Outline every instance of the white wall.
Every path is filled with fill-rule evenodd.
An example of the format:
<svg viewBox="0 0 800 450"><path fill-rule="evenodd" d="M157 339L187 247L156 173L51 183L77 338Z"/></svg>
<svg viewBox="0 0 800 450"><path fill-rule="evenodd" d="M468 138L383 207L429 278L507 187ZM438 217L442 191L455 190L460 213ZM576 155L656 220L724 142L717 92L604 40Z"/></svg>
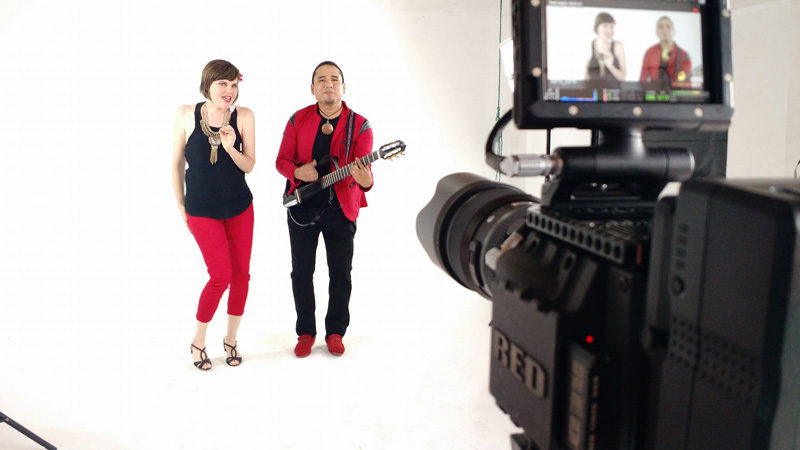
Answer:
<svg viewBox="0 0 800 450"><path fill-rule="evenodd" d="M216 2L141 2L125 5L109 2L4 2L0 34L0 50L4 56L2 79L7 88L0 120L6 130L9 150L3 169L3 189L21 195L3 195L2 209L19 212L25 223L5 222L6 236L33 235L45 250L60 254L46 262L48 269L63 270L59 262L80 242L90 240L105 257L75 269L92 273L117 273L121 253L133 262L145 260L171 267L175 234L180 232L169 177L171 126L176 106L202 100L197 91L201 69L208 60L224 57L238 66L244 75L239 103L256 111L258 164L247 180L254 192L261 245L285 241L282 209L277 206L283 183L274 168L274 157L288 115L314 100L309 91L310 72L321 59L332 59L343 67L347 88L346 101L372 122L376 145L402 138L408 145L407 155L391 164L376 163L376 189L370 194L371 208L363 214L366 222L387 213L409 233L416 211L425 203L440 175L462 169L490 174L481 161L484 138L494 118L497 10L481 2L464 3L392 2L348 1L332 6L325 2L238 2L222 9ZM46 228L44 217L60 219L62 230ZM31 245L19 240L5 244L18 252ZM5 260L1 263L12 270L19 265ZM60 242L62 233L70 237L71 244ZM120 240L121 231L130 236L127 242Z"/></svg>
<svg viewBox="0 0 800 450"><path fill-rule="evenodd" d="M785 164L794 168L800 159L800 113L798 110L800 103L800 83L797 83L797 77L793 77L790 81L788 89L787 104L787 126L786 155ZM800 27L790 25L800 23L800 1L793 0L790 7L789 24L783 26L792 30L787 42L790 43L787 51L788 55L789 73L797 73L800 68Z"/></svg>
<svg viewBox="0 0 800 450"><path fill-rule="evenodd" d="M800 159L800 129L798 119L800 112L800 88L796 74L800 71L800 47L796 24L800 16L800 0L733 0L732 28L733 33L734 83L735 113L729 136L728 177L791 177L795 165Z"/></svg>
<svg viewBox="0 0 800 450"><path fill-rule="evenodd" d="M59 263L88 239L106 257L71 268L86 273L118 273L121 254L136 262L155 252L154 264L174 265L171 233L178 232L168 173L171 118L177 105L199 101L197 86L201 67L212 58L226 58L237 64L244 74L240 102L256 112L258 165L248 180L254 190L263 243L283 243L283 223L270 218L283 213L276 203L282 184L272 165L284 122L292 111L314 100L308 92L308 72L321 59L333 59L344 67L348 90L346 101L372 121L377 145L400 137L408 143L408 155L389 164L376 163L377 184L364 222L389 214L393 227L412 227L415 211L427 201L437 180L442 174L466 170L492 177L480 154L494 118L497 98L497 3L472 1L341 2L332 10L323 2L234 3L220 10L215 2L139 2L127 5L104 2L5 1L1 3L0 50L4 56L0 76L6 88L0 123L7 137L0 206L11 216L26 219L2 223L5 236L32 236L3 243L8 254L33 248L53 256L22 263L3 258L0 268L15 271L29 265L60 274L66 269ZM751 1L733 5L735 114L729 146L729 176L788 176L800 156L797 106L800 89L791 74L798 72L797 30L789 26L798 15L798 0ZM531 152L543 152L544 133L507 131L505 153L521 152L522 142ZM586 132L560 131L554 136L553 147L586 141ZM501 87L501 112L511 106L510 92L504 82ZM504 37L510 36L509 2L504 2ZM229 28L232 32L209 34L209 28ZM52 230L46 218L59 220L60 229ZM120 232L130 233L130 241L120 241ZM537 186L536 180L526 180L526 186Z"/></svg>
<svg viewBox="0 0 800 450"><path fill-rule="evenodd" d="M311 71L320 60L331 59L342 65L347 86L346 102L372 122L376 145L402 138L409 146L403 158L374 164L375 186L359 219L353 277L352 323L347 335L354 358L340 360L346 371L385 373L364 381L354 376L344 390L384 392L371 409L347 412L357 417L330 426L356 427L360 432L332 438L347 442L386 442L384 449L419 442L496 447L514 428L487 392L489 303L454 283L430 263L414 236L416 212L428 201L439 178L450 172L469 171L492 175L482 162L483 141L495 117L498 7L488 2L366 1L231 2L189 1L168 2L40 1L0 1L0 127L5 145L0 167L0 331L0 410L67 448L131 448L129 418L155 414L160 423L171 408L151 412L153 394L187 392L168 408L186 406L175 427L205 427L204 434L171 432L187 448L200 441L208 448L231 437L213 416L190 417L218 401L193 396L194 386L205 393L210 382L192 378L172 383L169 373L177 367L192 370L186 344L193 334L196 299L207 275L197 247L179 218L170 181L172 120L177 106L203 100L197 90L201 70L208 60L224 57L243 72L239 104L254 109L257 129L257 165L247 179L255 198L256 221L249 301L240 336L251 370L258 370L259 358L276 354L262 375L281 377L281 364L298 371L291 356L294 323L285 211L279 204L284 182L273 167L285 122L294 111L315 101L309 91ZM277 448L319 441L323 436L296 436L292 422L269 438ZM319 299L326 298L324 251L320 250L317 268ZM225 326L222 306L210 328L209 349ZM291 404L278 402L269 414L297 418ZM240 442L259 430L245 420L234 438ZM353 366L373 346L379 346L362 371ZM5 426L0 431L0 446L16 434ZM242 405L257 407L252 391ZM444 394L446 409L430 400ZM414 417L397 424L393 415ZM373 413L392 409L392 418ZM286 392L298 386L273 385ZM309 364L327 364L319 356ZM235 378L245 387L247 376Z"/></svg>

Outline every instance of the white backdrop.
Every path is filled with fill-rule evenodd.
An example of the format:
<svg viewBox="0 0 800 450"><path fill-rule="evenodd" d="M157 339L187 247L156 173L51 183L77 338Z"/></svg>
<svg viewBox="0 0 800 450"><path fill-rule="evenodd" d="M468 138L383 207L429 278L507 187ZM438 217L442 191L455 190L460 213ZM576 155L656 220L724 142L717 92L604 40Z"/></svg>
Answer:
<svg viewBox="0 0 800 450"><path fill-rule="evenodd" d="M482 161L483 144L496 115L499 35L509 36L508 1L502 34L499 30L498 3L481 1L369 0L281 2L141 1L135 2L0 0L0 127L4 141L0 171L0 410L65 449L204 448L373 448L506 448L513 426L488 393L489 303L457 285L432 265L415 239L414 220L442 175L463 170L493 177ZM294 339L285 212L279 204L283 181L273 167L284 124L291 113L312 102L309 71L325 58L336 61L344 69L348 104L371 120L377 145L396 139L407 142L407 154L395 161L374 163L375 186L359 219L353 277L352 323L344 342L349 349L341 359L330 358L320 348L304 361L291 356ZM247 179L253 193L256 218L250 297L238 339L246 360L241 368L229 369L223 363L224 305L211 324L207 343L216 368L205 375L192 367L187 349L193 330L197 296L207 276L198 249L179 218L170 183L171 125L177 106L203 100L197 90L203 65L216 57L232 61L244 74L239 103L255 111L257 165ZM508 132L506 152L519 152L522 142L541 152L542 135ZM0 425L0 448L38 448L10 428ZM318 258L317 292L324 305L327 275L323 258ZM741 143L757 139L746 131L766 128L749 122L732 131ZM731 156L730 167L748 167L744 148ZM781 162L791 159L783 147L763 149ZM569 132L553 146L585 138L584 134ZM501 109L510 107L510 92L501 85ZM770 27L747 21L747 33ZM744 78L763 64L743 65ZM765 175L789 173L775 168Z"/></svg>
<svg viewBox="0 0 800 450"><path fill-rule="evenodd" d="M488 448L506 444L513 426L487 393L489 303L457 285L431 264L413 232L416 213L429 199L440 176L460 170L492 175L482 164L482 145L495 117L499 6L483 2L307 1L299 2L111 2L0 1L0 78L4 84L0 124L7 145L0 171L0 282L0 409L62 448L250 448L258 441L266 448L437 448L466 445ZM334 361L321 348L304 361L293 358L294 316L289 279L290 264L285 211L279 204L284 181L273 166L285 121L296 110L315 101L309 91L311 69L326 58L337 62L344 70L348 104L372 122L376 146L400 138L409 146L406 155L394 161L374 163L375 186L359 219L353 277L352 322L345 340L349 352ZM257 164L247 180L253 192L256 217L249 300L238 340L246 362L237 372L224 366L220 341L224 332L224 301L210 327L207 344L216 368L206 375L191 367L188 347L193 331L197 297L207 277L200 253L178 216L170 180L172 120L178 105L202 101L198 88L202 66L216 57L230 60L244 73L238 103L255 111ZM324 311L328 281L322 245L317 272L318 309ZM0 426L0 448L28 448L30 442L8 427Z"/></svg>

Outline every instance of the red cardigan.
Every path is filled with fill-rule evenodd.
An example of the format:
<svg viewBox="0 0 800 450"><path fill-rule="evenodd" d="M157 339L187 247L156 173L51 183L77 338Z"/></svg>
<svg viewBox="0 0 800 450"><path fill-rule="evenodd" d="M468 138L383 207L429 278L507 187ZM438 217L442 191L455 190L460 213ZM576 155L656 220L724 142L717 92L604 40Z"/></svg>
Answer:
<svg viewBox="0 0 800 450"><path fill-rule="evenodd" d="M276 167L279 173L288 179L291 185L289 193L301 182L294 177L294 172L297 167L312 161L313 146L321 118L317 111L317 104L315 103L297 111L287 122L276 161ZM340 167L370 153L373 145L373 135L369 122L362 116L356 113L353 131L353 139L348 160L344 162L345 154L345 140L347 119L350 109L343 101L343 109L332 136L331 155L337 157ZM352 221L356 220L360 208L367 206L365 192L372 188L362 188L353 179L350 175L333 186L345 216ZM335 166L331 162L331 169L335 171Z"/></svg>
<svg viewBox="0 0 800 450"><path fill-rule="evenodd" d="M675 44L674 48L670 55L670 58L667 64L667 72L672 82L678 81L677 76L680 71L684 72L686 79L680 81L689 81L688 79L691 75L691 61L686 51L682 49ZM659 73L661 61L661 47L659 43L649 48L644 55L640 77L641 82L655 81L659 79Z"/></svg>

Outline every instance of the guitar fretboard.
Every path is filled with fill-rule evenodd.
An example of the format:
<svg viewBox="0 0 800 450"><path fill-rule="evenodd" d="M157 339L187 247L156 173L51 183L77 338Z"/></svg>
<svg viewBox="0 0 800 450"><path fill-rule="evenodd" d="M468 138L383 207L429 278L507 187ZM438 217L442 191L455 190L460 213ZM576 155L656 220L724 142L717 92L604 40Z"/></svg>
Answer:
<svg viewBox="0 0 800 450"><path fill-rule="evenodd" d="M339 168L336 170L322 177L320 182L323 189L327 188L342 180L351 174L351 167L356 161L351 162L351 163ZM380 158L378 150L371 153L359 159L364 165L368 165Z"/></svg>

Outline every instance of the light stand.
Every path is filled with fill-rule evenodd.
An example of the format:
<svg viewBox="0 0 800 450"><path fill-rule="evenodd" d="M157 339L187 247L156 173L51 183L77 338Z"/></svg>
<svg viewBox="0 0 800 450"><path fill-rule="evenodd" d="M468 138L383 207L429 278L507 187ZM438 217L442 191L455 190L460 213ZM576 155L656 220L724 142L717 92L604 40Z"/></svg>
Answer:
<svg viewBox="0 0 800 450"><path fill-rule="evenodd" d="M0 423L6 423L41 446L48 450L56 450L56 447L41 438L23 426L16 422L6 415L0 412Z"/></svg>

